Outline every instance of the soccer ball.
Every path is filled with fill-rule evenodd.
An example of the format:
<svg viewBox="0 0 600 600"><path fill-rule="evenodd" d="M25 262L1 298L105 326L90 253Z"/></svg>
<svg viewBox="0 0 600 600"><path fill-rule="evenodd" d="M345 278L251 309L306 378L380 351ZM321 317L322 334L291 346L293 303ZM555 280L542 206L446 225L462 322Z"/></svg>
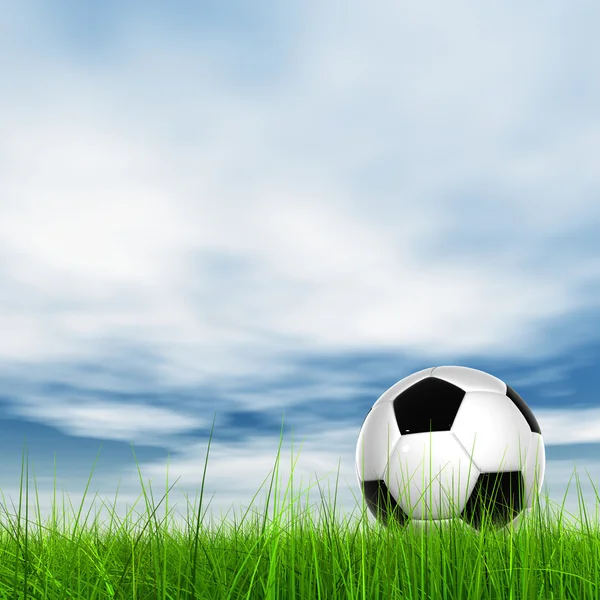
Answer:
<svg viewBox="0 0 600 600"><path fill-rule="evenodd" d="M377 400L367 415L359 434L356 453L356 473L367 507L376 518L386 525L393 516L402 526L412 520L424 523L459 518L476 529L481 529L484 520L496 529L508 525L524 510L531 508L542 484L545 468L545 447L538 422L522 398L510 387L498 378L476 369L456 366L440 366L419 371L397 382Z"/></svg>

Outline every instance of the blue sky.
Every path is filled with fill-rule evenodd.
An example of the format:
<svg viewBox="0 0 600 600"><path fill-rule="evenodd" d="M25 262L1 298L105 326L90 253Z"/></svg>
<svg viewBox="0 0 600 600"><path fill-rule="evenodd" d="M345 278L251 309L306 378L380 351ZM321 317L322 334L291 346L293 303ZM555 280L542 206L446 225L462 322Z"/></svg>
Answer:
<svg viewBox="0 0 600 600"><path fill-rule="evenodd" d="M184 491L193 499L199 487L213 414L217 414L205 493L215 514L247 505L273 466L285 417L281 478L287 483L293 429L296 483L322 478L333 488L340 465L339 508L350 513L358 496L352 457L365 413L384 390L411 372L434 365L459 364L487 370L516 388L534 410L545 437L548 460L545 485L552 499L560 504L575 464L592 511L594 496L585 469L597 485L600 474L600 405L596 394L600 349L600 110L600 50L595 29L600 8L593 2L481 5L464 2L288 3L121 3L21 2L8 3L0 28L0 62L4 83L0 101L0 468L1 489L16 505L24 437L35 472L43 516L49 514L56 451L57 484L77 507L101 443L103 447L90 490L111 502L119 485L119 512L142 493L129 443L133 443L145 482L151 479L155 495L165 488L167 455L170 481L182 476L172 499L185 512ZM578 510L573 489L566 508Z"/></svg>

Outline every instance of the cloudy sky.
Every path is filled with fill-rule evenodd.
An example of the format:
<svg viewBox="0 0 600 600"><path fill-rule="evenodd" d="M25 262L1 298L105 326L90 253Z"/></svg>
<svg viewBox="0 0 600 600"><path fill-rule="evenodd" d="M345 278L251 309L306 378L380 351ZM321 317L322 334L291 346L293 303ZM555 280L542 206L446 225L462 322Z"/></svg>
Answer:
<svg viewBox="0 0 600 600"><path fill-rule="evenodd" d="M575 465L592 512L595 499L591 482L600 479L600 404L596 393L600 351L600 118L598 4L593 2L474 4L470 2L229 2L127 3L18 0L4 3L0 27L0 375L0 484L9 512L18 501L23 447L28 446L31 487L34 471L43 515L49 515L56 459L56 485L77 507L100 450L89 492L114 503L121 512L142 494L132 444L146 486L150 479L156 501L164 494L168 458L170 484L181 477L169 500L183 515L199 492L210 429L217 414L204 493L213 515L247 506L274 465L284 421L280 477L285 490L292 457L297 457L293 484L304 490L319 477L324 495L333 494L339 467L338 510L352 512L359 494L353 463L357 435L366 413L383 391L408 374L433 365L456 364L482 369L503 379L523 396L538 417L547 446L546 490L560 504ZM566 506L578 510L574 483Z"/></svg>

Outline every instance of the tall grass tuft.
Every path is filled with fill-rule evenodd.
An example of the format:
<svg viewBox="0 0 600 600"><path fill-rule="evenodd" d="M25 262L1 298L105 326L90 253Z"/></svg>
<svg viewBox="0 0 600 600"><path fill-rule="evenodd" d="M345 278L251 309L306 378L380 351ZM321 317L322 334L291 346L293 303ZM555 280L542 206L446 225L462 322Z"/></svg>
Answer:
<svg viewBox="0 0 600 600"><path fill-rule="evenodd" d="M212 435L211 430L199 499L188 510L183 528L170 519L169 493L178 481L169 486L168 470L165 494L155 503L152 491L146 490L139 469L146 514L134 521L132 509L121 522L113 505L109 522L87 524L89 513L82 518L83 501L72 521L66 521L66 509L60 517L56 511L56 475L52 513L47 523L29 519L29 466L23 453L20 502L10 514L3 497L3 517L0 521L0 599L168 600L307 599L416 600L550 599L599 600L600 534L597 523L588 519L578 476L576 481L581 513L575 526L565 519L564 503L553 512L548 498L542 511L540 500L518 527L493 528L485 525L478 531L457 520L442 526L400 526L393 519L387 528L369 517L363 500L358 517L336 515L339 467L333 501L326 501L320 480L294 497L293 473L296 462L291 458L291 476L282 499L278 494L281 439L264 506L259 511L252 507L267 478L240 519L234 514L231 521L222 520L216 528L205 526L204 484ZM313 486L318 486L322 506L317 516L302 498ZM36 484L35 491L38 516L40 511ZM87 495L93 471L84 490ZM164 516L159 518L159 510L164 504Z"/></svg>

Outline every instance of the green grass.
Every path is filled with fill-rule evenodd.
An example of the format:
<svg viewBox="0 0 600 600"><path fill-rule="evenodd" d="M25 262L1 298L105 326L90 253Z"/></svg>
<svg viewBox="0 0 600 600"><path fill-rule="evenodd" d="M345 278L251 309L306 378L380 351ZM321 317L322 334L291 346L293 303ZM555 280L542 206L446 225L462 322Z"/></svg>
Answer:
<svg viewBox="0 0 600 600"><path fill-rule="evenodd" d="M241 519L222 520L215 526L205 525L204 485L210 448L209 439L199 500L188 508L184 527L174 523L168 497L176 482L169 486L168 475L165 494L156 503L151 487L147 491L140 475L146 515L133 519L133 507L122 522L117 518L113 504L109 522L87 524L90 514L82 515L84 501L68 523L65 509L60 520L56 513L56 476L52 516L42 525L36 484L37 521L29 518L29 466L24 453L19 504L11 514L5 508L0 524L0 598L16 599L216 599L278 599L282 598L391 600L395 599L478 600L549 599L598 600L599 594L600 534L597 526L591 523L582 504L577 526L568 523L563 506L553 513L538 502L521 526L499 529L485 527L479 532L455 520L443 527L384 527L367 516L364 504L358 517L335 515L339 470L333 501L326 501L319 481L292 497L294 461L291 457L291 476L282 498L278 492L281 440L273 471L262 485L269 484L264 505L259 511L252 508L260 489ZM321 496L321 511L316 515L304 497L316 484ZM577 477L578 498L583 498Z"/></svg>

